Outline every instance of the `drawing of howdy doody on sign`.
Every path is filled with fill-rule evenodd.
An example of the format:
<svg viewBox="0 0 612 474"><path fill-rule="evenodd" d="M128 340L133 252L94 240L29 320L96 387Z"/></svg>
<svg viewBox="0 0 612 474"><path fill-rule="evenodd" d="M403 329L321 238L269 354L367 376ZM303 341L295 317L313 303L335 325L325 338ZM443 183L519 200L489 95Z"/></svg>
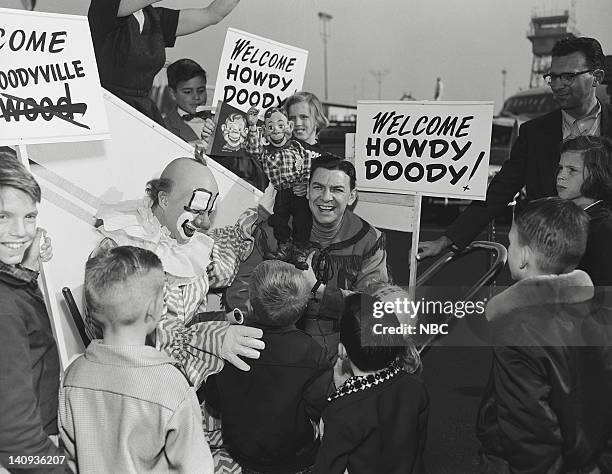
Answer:
<svg viewBox="0 0 612 474"><path fill-rule="evenodd" d="M212 104L222 101L244 112L253 107L257 107L261 112L270 107L279 107L284 99L302 89L308 55L308 51L234 29L228 28L223 49Z"/></svg>
<svg viewBox="0 0 612 474"><path fill-rule="evenodd" d="M87 17L44 13L7 9L0 9L1 24L0 29L0 144L10 145L104 139L110 136Z"/></svg>
<svg viewBox="0 0 612 474"><path fill-rule="evenodd" d="M355 162L359 189L385 193L413 194L418 193L432 196L484 200L486 195L493 107L493 102L414 102L364 101L358 102L355 144Z"/></svg>

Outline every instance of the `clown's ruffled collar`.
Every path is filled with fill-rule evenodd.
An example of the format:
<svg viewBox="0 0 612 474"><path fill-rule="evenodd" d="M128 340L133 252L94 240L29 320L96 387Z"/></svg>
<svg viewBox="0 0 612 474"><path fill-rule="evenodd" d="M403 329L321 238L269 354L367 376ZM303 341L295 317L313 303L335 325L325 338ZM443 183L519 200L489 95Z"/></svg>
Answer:
<svg viewBox="0 0 612 474"><path fill-rule="evenodd" d="M98 229L105 237L109 237L119 245L132 245L150 250L157 254L163 265L165 272L180 278L191 278L200 277L206 273L206 269L210 261L210 256L214 242L212 238L198 231L186 244L180 244L170 235L170 231L162 225L152 212L152 201L148 197L140 200L125 201L114 204L104 204L97 213L97 218L101 220L102 224Z"/></svg>
<svg viewBox="0 0 612 474"><path fill-rule="evenodd" d="M329 402L330 402L338 398L367 389L380 384L394 377L404 370L397 361L392 361L387 367L376 372L375 373L363 376L352 376L341 385L334 394L327 398Z"/></svg>

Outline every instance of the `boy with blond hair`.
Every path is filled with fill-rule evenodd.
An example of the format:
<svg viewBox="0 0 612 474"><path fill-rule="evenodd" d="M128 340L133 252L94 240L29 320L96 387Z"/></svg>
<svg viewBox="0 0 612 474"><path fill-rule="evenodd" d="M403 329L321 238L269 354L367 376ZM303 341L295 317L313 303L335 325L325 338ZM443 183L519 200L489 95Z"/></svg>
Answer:
<svg viewBox="0 0 612 474"><path fill-rule="evenodd" d="M287 263L275 260L261 262L254 270L249 286L250 310L245 323L262 329L266 348L259 359L252 361L250 372L241 372L230 366L209 379L208 400L220 408L223 425L223 436L230 453L241 466L243 474L254 473L308 473L313 465L319 444L313 424L317 422L326 403L326 397L332 387L332 368L325 351L312 337L294 326L306 309L311 287L302 271Z"/></svg>
<svg viewBox="0 0 612 474"><path fill-rule="evenodd" d="M102 252L87 261L85 275L85 299L91 315L103 328L103 340L92 340L85 353L68 367L60 391L59 413L61 437L68 452L71 469L82 472L120 472L125 473L160 472L213 473L212 458L203 434L201 414L195 391L179 368L179 364L154 348L145 345L146 336L152 332L165 311L163 296L164 272L159 257L147 250L130 246L118 246Z"/></svg>

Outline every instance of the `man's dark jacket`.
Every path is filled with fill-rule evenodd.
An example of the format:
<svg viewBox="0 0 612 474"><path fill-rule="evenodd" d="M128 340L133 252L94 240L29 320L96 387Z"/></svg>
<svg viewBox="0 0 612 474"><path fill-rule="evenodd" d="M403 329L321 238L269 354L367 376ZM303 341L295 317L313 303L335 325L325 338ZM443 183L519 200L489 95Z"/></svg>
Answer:
<svg viewBox="0 0 612 474"><path fill-rule="evenodd" d="M550 113L527 122L521 126L519 135L512 149L510 159L506 161L499 172L493 179L488 188L486 201L473 201L446 231L446 236L459 247L465 247L477 236L494 217L500 215L518 192L525 186L528 200L557 195L556 186L556 177L560 154L560 146L562 142L562 114L560 108ZM601 118L600 127L601 135L612 139L612 105L601 103Z"/></svg>

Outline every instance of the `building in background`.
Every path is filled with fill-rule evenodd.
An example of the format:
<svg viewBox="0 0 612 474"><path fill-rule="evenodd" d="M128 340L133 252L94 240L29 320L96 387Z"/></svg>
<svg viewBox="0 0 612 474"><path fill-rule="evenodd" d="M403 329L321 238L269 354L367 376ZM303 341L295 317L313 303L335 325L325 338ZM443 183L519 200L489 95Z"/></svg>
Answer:
<svg viewBox="0 0 612 474"><path fill-rule="evenodd" d="M532 42L532 62L530 79L529 84L530 88L538 87L544 84L542 75L548 72L550 66L552 49L557 41L571 34L577 34L573 26L574 12L573 14L573 7L571 11L566 10L558 14L546 15L533 15L531 19L530 29L526 37Z"/></svg>

